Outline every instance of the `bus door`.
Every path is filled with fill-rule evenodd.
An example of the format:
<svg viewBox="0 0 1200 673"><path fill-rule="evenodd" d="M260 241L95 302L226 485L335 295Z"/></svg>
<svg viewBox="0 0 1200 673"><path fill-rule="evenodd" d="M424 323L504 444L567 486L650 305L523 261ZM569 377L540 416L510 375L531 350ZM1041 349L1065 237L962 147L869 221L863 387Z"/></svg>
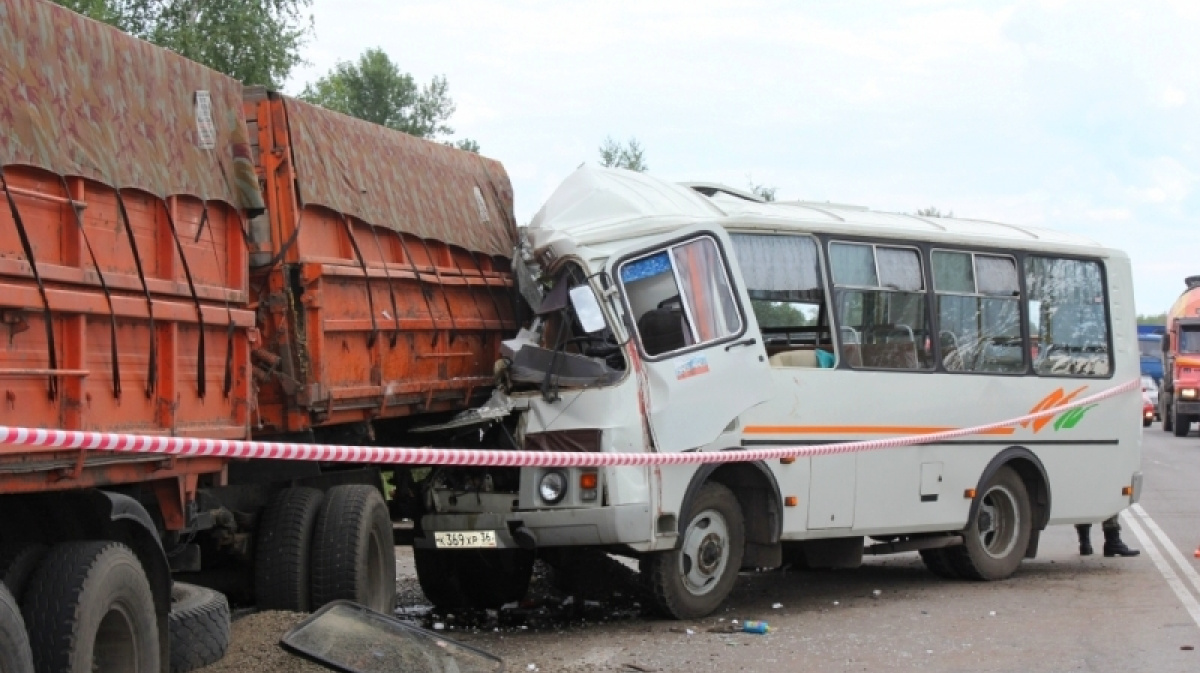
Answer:
<svg viewBox="0 0 1200 673"><path fill-rule="evenodd" d="M771 393L771 378L765 347L746 292L727 235L720 228L690 227L614 255L607 270L619 283L641 357L650 428L659 452L677 452L701 447L716 440L745 410L766 400Z"/></svg>

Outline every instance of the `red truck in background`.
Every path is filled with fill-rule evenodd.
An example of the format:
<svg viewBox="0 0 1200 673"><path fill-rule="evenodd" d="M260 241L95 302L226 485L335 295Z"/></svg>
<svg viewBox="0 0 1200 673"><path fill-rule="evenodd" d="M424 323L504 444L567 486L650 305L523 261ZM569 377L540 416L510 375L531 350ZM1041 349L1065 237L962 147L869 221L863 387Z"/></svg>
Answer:
<svg viewBox="0 0 1200 673"><path fill-rule="evenodd" d="M1167 312L1165 333L1162 339L1163 356L1163 381L1159 396L1159 407L1164 431L1173 431L1178 438L1188 436L1191 424L1200 420L1200 276L1191 276L1185 280L1187 288Z"/></svg>
<svg viewBox="0 0 1200 673"><path fill-rule="evenodd" d="M410 426L439 422L488 398L501 339L515 332L509 262L516 238L510 183L500 163L257 89L43 0L6 0L0 4L0 323L0 425L156 435L349 443L401 443ZM228 641L228 597L264 608L307 610L341 597L389 611L395 602L393 520L403 514L384 492L387 467L141 455L0 444L0 671L50 670L187 671L221 657Z"/></svg>

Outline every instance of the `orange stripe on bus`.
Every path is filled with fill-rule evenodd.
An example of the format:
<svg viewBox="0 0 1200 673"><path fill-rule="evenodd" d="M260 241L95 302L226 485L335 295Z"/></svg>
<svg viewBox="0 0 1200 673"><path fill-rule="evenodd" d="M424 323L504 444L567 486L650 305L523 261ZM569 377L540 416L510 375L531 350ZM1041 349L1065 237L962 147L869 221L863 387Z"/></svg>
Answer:
<svg viewBox="0 0 1200 673"><path fill-rule="evenodd" d="M896 426L748 426L743 429L743 434L851 434L855 435L870 434L908 434L917 435L928 434L959 429L954 427ZM1014 433L1014 428L1008 427L1002 427L983 431L973 434L988 435L1010 435Z"/></svg>

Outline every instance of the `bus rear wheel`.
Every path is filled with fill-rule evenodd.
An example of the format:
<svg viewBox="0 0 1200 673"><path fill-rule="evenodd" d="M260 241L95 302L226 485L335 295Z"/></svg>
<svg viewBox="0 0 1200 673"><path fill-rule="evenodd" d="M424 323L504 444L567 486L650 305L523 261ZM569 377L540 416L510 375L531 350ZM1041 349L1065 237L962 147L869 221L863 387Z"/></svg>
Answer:
<svg viewBox="0 0 1200 673"><path fill-rule="evenodd" d="M1032 530L1031 508L1027 490L1019 475L1009 467L1001 467L989 480L979 493L973 517L964 533L964 544L945 550L957 575L966 579L985 580L997 580L1009 577L1018 567L1026 552Z"/></svg>
<svg viewBox="0 0 1200 673"><path fill-rule="evenodd" d="M945 579L957 579L959 578L949 554L948 548L936 548L932 549L924 549L919 551L920 556L924 564L930 572L939 577Z"/></svg>
<svg viewBox="0 0 1200 673"><path fill-rule="evenodd" d="M685 526L680 532L681 544L673 551L656 553L643 558L642 572L655 606L661 614L678 619L700 618L713 612L728 596L737 578L744 552L744 523L743 514L735 495L721 483L709 483L701 487L684 518Z"/></svg>

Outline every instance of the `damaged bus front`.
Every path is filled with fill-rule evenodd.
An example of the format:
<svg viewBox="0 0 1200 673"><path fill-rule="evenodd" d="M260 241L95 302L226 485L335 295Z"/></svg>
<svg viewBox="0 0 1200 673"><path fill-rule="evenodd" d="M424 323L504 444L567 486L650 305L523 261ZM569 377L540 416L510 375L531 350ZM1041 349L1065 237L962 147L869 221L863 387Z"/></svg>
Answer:
<svg viewBox="0 0 1200 673"><path fill-rule="evenodd" d="M434 430L464 430L497 450L633 453L706 449L731 429L740 413L764 399L769 386L763 348L752 318L739 309L749 299L734 295L726 234L710 222L720 214L702 195L683 189L669 191L637 212L607 191L621 173L581 169L553 196L525 231L513 268L530 319L517 337L504 343L497 369L498 390L488 404ZM427 596L437 605L491 607L519 599L526 590L535 553L553 564L571 564L571 550L590 548L631 555L680 566L680 507L662 505L703 495L688 486L697 466L560 468L444 467L431 470L421 489L423 516L413 545L419 578ZM688 613L716 608L742 562L741 522L715 520L734 515L711 508L699 511L714 521L710 530L698 532L683 553L700 560L685 572L669 573L675 592L702 598ZM762 539L778 538L778 515ZM722 395L712 395L715 380Z"/></svg>

